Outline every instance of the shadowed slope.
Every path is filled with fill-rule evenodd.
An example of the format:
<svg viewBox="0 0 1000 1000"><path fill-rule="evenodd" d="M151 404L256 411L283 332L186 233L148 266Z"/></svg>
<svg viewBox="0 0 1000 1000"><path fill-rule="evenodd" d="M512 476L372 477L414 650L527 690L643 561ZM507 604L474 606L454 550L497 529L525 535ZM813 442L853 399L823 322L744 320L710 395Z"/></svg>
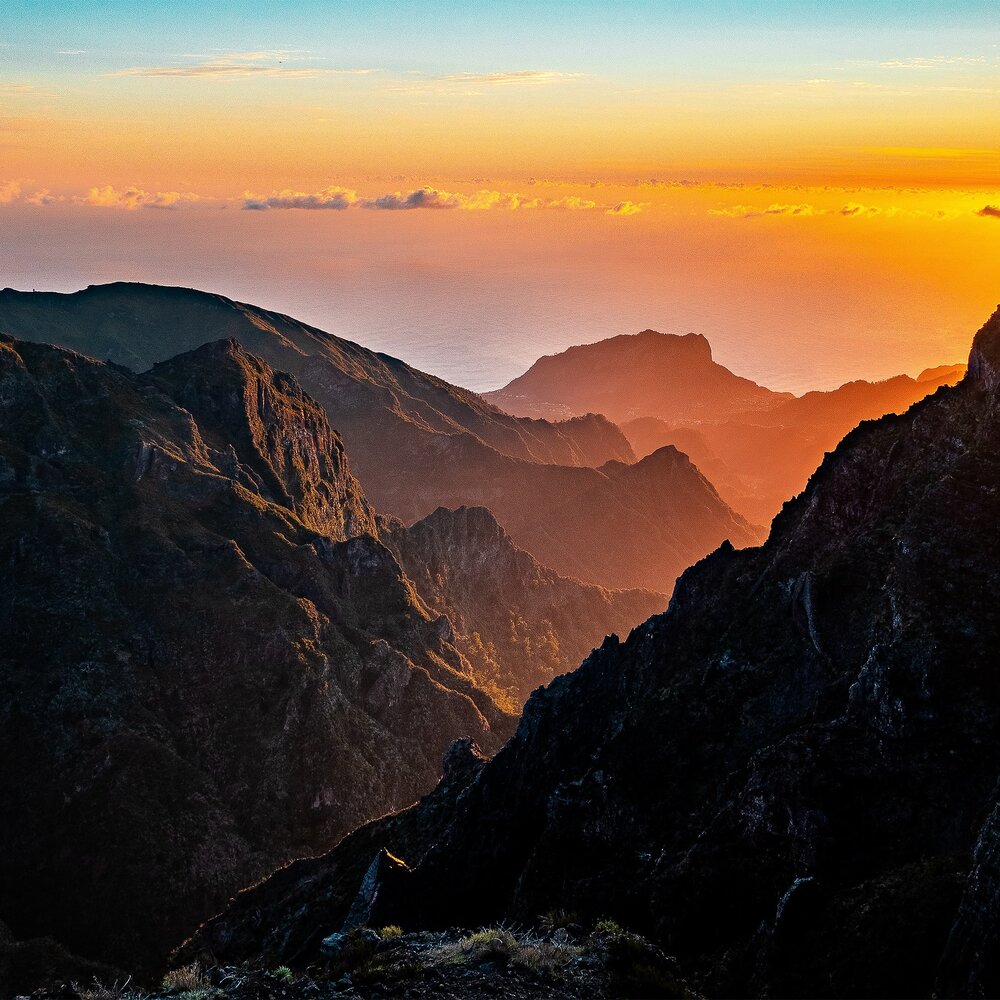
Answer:
<svg viewBox="0 0 1000 1000"><path fill-rule="evenodd" d="M381 846L407 861L415 871L385 886L370 919L410 927L478 924L500 919L531 920L556 906L589 917L605 914L656 934L711 995L850 996L994 995L1000 990L997 783L1000 772L1000 690L995 663L1000 633L1000 309L976 337L966 378L898 415L863 424L849 435L775 521L765 546L740 552L724 546L682 576L668 611L635 630L624 644L611 638L574 673L560 678L529 700L516 735L488 765L470 761L466 779L406 813L362 829L324 859L300 863L240 897L228 913L202 930L189 953L204 949L229 959L253 955L309 961L309 927L338 928L358 887L356 874Z"/></svg>
<svg viewBox="0 0 1000 1000"><path fill-rule="evenodd" d="M493 676L500 686L513 685L515 696L521 704L534 688L575 667L609 633L625 634L651 614L666 606L667 596L644 590L609 590L562 577L516 546L487 509L481 508L441 509L409 527L397 521L380 521L381 539L392 551L428 605L451 620L456 633L454 640L474 665L477 675Z"/></svg>
<svg viewBox="0 0 1000 1000"><path fill-rule="evenodd" d="M0 917L18 938L53 935L73 951L133 969L153 964L234 891L290 858L323 850L360 823L408 803L436 782L442 753L455 737L474 735L495 750L514 724L473 682L468 664L451 643L451 625L425 608L389 551L371 536L375 518L348 467L342 443L319 407L287 376L275 373L232 341L208 345L139 375L59 349L1 338L0 348L0 760Z"/></svg>

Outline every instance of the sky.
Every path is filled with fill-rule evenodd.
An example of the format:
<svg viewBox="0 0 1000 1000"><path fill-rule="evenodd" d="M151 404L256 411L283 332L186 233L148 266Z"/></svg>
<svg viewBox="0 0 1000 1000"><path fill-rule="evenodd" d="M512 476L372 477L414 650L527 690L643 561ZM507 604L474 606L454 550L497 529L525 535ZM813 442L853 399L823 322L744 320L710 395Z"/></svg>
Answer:
<svg viewBox="0 0 1000 1000"><path fill-rule="evenodd" d="M8 0L0 27L0 285L67 290L119 278L194 285L281 309L478 390L495 387L522 371L541 353L642 328L705 333L722 362L775 388L801 391L958 360L1000 297L1000 24L995 3L955 2L581 2L129 3Z"/></svg>

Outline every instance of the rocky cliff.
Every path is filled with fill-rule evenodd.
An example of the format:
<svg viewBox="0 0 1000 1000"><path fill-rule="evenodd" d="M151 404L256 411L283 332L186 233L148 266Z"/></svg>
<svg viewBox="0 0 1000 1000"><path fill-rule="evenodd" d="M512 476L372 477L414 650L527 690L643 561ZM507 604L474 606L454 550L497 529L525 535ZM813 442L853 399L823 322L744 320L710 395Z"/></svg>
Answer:
<svg viewBox="0 0 1000 1000"><path fill-rule="evenodd" d="M609 590L560 576L517 547L488 509L480 508L440 509L409 527L396 520L380 519L380 539L389 547L429 607L452 622L455 642L473 665L476 677L490 677L502 689L510 689L519 708L533 689L574 668L608 633L627 635L631 629L668 604L666 595L640 590Z"/></svg>
<svg viewBox="0 0 1000 1000"><path fill-rule="evenodd" d="M235 341L210 344L140 375L60 349L2 338L0 342L0 824L0 917L19 940L53 936L75 953L133 968L149 968L233 892L293 857L317 853L366 820L406 805L436 783L444 749L457 737L472 736L494 751L513 728L513 720L475 685L469 664L453 644L449 621L426 608L388 549L376 540L374 516L348 466L343 445L321 409L293 380L246 353Z"/></svg>
<svg viewBox="0 0 1000 1000"><path fill-rule="evenodd" d="M530 698L515 736L489 764L465 748L449 764L451 779L420 806L355 833L327 857L297 864L239 897L228 913L202 930L188 952L309 962L322 936L342 926L364 874L384 848L411 869L382 879L367 918L409 927L473 925L504 919L530 922L557 906L586 917L603 914L650 933L674 953L697 987L712 995L865 996L995 995L1000 992L997 788L1000 775L1000 691L996 671L1000 626L1000 309L976 336L967 377L909 409L854 429L774 522L766 545L738 553L725 545L682 576L667 612L649 620L623 643L612 637L579 668Z"/></svg>

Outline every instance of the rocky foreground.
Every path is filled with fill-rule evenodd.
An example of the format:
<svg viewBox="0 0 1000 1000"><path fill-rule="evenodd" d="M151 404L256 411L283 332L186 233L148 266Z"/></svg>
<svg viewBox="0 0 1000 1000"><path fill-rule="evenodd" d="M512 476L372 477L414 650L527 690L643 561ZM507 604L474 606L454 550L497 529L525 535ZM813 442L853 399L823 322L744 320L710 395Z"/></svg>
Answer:
<svg viewBox="0 0 1000 1000"><path fill-rule="evenodd" d="M535 930L501 927L405 933L397 926L358 929L325 937L317 961L304 969L248 963L237 965L206 965L196 962L172 969L159 984L141 988L122 972L114 979L71 980L31 994L37 1000L367 1000L373 998L412 1000L597 1000L604 998L683 998L696 996L681 977L676 961L645 939L606 919L587 929L573 922L572 914L553 913Z"/></svg>

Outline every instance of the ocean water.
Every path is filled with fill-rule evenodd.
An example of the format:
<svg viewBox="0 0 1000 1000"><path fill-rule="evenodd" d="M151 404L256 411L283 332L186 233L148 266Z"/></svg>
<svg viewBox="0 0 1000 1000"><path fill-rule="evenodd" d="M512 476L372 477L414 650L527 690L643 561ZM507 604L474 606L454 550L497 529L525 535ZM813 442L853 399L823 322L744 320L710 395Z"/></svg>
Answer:
<svg viewBox="0 0 1000 1000"><path fill-rule="evenodd" d="M764 281L749 249L719 248L706 238L664 244L661 233L643 239L641 231L580 229L574 220L557 219L561 231L540 234L505 218L485 229L479 220L414 218L422 213L349 213L351 220L318 218L312 212L290 220L289 213L48 211L6 210L0 234L0 285L69 291L94 283L127 279L199 287L289 314L479 392L497 388L527 369L539 357L578 344L652 328L668 333L704 333L718 362L773 389L797 392L832 388L856 378L875 379L965 359L973 333L993 309L989 300L949 293L946 282L933 286L872 273L872 268L831 260L835 280L814 260L805 274L794 258L771 261Z"/></svg>

